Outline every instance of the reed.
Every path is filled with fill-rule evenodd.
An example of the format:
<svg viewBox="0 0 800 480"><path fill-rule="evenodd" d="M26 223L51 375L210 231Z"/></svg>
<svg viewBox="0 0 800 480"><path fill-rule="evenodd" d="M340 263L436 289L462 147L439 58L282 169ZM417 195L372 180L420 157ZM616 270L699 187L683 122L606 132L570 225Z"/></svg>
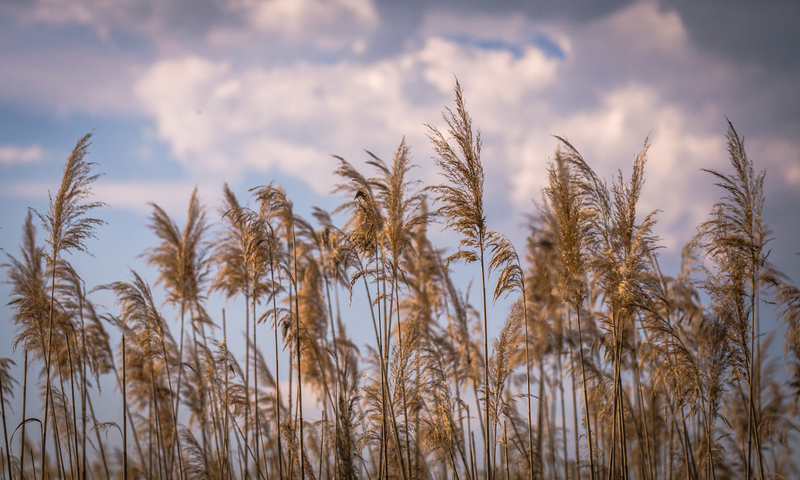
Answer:
<svg viewBox="0 0 800 480"><path fill-rule="evenodd" d="M0 469L6 478L258 478L355 480L602 478L641 479L790 478L798 469L794 456L800 387L800 290L765 258L770 234L763 220L764 184L731 124L728 139L731 173L710 171L723 196L684 249L674 278L661 271L654 213L640 215L649 142L635 155L630 175L605 182L565 137L545 171L546 185L531 217L526 255L520 255L507 236L488 229L480 133L473 127L459 82L455 83L455 109L444 109L445 132L429 126L435 162L445 181L428 187L411 179L411 150L403 139L389 163L368 152L365 175L345 159L336 156L337 191L343 199L330 210L314 207L308 220L297 213L285 190L270 183L252 190L258 209L242 205L227 184L223 189L223 207L214 216L203 208L195 190L190 199L186 224L181 227L154 203L147 227L155 234L155 246L143 253L181 322L180 339L174 338L146 277L131 271L127 280L89 289L64 253L84 250L102 221L91 218L91 164L84 162L89 136L78 142L43 221L48 243L38 245L33 212L25 218L18 256L7 255L10 319L18 332L9 344L25 351L21 385L16 385L16 366L0 359L0 412L3 418ZM783 360L770 346L777 336L760 331L760 309L774 304L785 332ZM205 305L210 294L245 304L221 313L222 337ZM427 232L434 217L459 236L458 246L438 245ZM450 267L458 260L481 265L480 291ZM112 402L121 397L120 443L111 432L118 425L95 401ZM371 324L375 339L364 348L349 333ZM29 387L38 392L43 417L28 417ZM243 352L229 347L228 326L245 335ZM117 304L102 308L93 300L99 288L111 292ZM490 346L489 321L505 320ZM494 279L494 311L489 313L487 283ZM121 392L100 392L110 374ZM567 420L567 394L573 395L573 427ZM7 422L21 403L22 420L15 426ZM263 322L270 322L272 340L263 343ZM34 439L25 436L36 422L41 427ZM786 364L792 376L787 380L776 373ZM498 299L512 294L505 313Z"/></svg>
<svg viewBox="0 0 800 480"><path fill-rule="evenodd" d="M447 257L447 263L457 260L462 260L466 263L479 262L481 269L484 353L484 396L485 430L484 441L487 478L491 480L493 476L492 458L494 450L493 441L490 437L489 376L488 315L486 304L486 268L485 253L495 240L497 234L487 229L486 220L483 206L484 174L481 162L481 141L480 132L474 133L472 126L472 121L467 111L460 84L456 79L455 93L456 109L455 113L448 108L443 116L448 128L447 132L452 136L457 146L457 152L437 128L429 125L429 137L437 156L435 160L448 184L431 186L430 190L436 194L435 203L441 205L436 214L444 217L446 228L451 228L462 236L457 252Z"/></svg>

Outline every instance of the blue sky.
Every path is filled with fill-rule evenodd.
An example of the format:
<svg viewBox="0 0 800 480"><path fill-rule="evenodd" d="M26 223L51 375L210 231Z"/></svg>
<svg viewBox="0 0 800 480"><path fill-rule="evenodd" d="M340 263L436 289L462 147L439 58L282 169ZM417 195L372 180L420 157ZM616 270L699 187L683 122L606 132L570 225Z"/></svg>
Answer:
<svg viewBox="0 0 800 480"><path fill-rule="evenodd" d="M674 272L677 256L721 194L701 168L727 170L725 141L726 115L746 138L746 148L758 169L767 169L765 217L774 234L770 259L795 279L800 279L800 214L800 57L796 53L800 8L793 2L595 2L447 2L386 2L378 0L81 0L0 0L0 248L15 255L27 209L47 210L47 191L56 191L68 152L85 132L94 132L89 158L104 175L95 185L96 198L109 204L97 214L107 222L89 245L95 256L76 255L72 259L89 287L128 278L128 268L140 269L152 284L156 275L136 256L156 242L146 227L151 201L165 208L181 225L190 193L196 185L214 221L225 181L244 201L250 188L274 181L285 186L302 214L315 204L333 210L334 153L364 166L367 150L388 159L404 135L417 165L413 175L427 184L438 181L424 124L442 126L441 109L453 104L454 75L461 81L473 120L483 133L489 227L505 232L521 250L527 230L520 226L545 182L547 163L558 145L552 135L566 136L597 171L609 178L620 169L626 174L648 134L652 142L641 211L661 210L656 231L662 238L662 265ZM0 333L10 339L9 308L0 308ZM8 342L1 342L0 356L12 356ZM112 299L99 295L97 300L113 311ZM0 296L8 299L8 286L1 285ZM440 236L453 249L452 237Z"/></svg>

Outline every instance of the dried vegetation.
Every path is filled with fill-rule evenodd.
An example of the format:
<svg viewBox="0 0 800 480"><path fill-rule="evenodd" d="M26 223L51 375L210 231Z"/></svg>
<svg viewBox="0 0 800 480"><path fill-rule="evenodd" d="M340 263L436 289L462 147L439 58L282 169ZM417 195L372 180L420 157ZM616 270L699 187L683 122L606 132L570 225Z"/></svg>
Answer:
<svg viewBox="0 0 800 480"><path fill-rule="evenodd" d="M255 210L243 206L226 184L217 226L193 191L183 229L154 203L149 225L159 242L141 255L159 272L154 282L177 313L175 333L145 278L133 270L126 280L99 287L112 292L117 304L99 314L64 252L83 251L101 221L89 216L101 203L87 201L94 176L85 160L89 136L80 140L68 160L62 184L47 213L38 215L48 238L38 245L33 214L25 221L20 251L5 264L17 337L9 344L24 350L23 380L10 376L11 360L0 358L0 402L3 418L2 475L8 478L404 479L659 479L789 478L796 475L797 411L800 388L800 291L765 260L769 233L762 220L764 173L756 174L739 134L729 126L728 141L732 173L709 171L723 195L685 250L677 278L662 275L654 230L657 214L638 212L649 143L635 156L629 176L619 173L608 185L564 137L548 167L543 201L531 217L526 254L521 257L506 235L490 230L485 208L480 134L473 126L460 85L455 86L455 111L445 110L446 132L428 127L442 183L424 188L408 178L412 157L403 139L389 164L369 153L370 177L339 156L335 190L344 201L332 211L347 221L338 229L328 212L315 208L312 222L297 214L285 191L271 184L252 189ZM763 305L775 305L786 332L785 358L793 377L781 384L759 320ZM122 398L116 417L95 417L101 376L112 375ZM477 306L452 276L453 260L481 267ZM460 236L458 248L449 255L429 242L427 226L437 220ZM208 294L219 293L245 308L216 315L206 310ZM486 308L490 292L514 300L505 319ZM246 351L231 352L225 335L245 330ZM356 346L346 330L369 328L375 342ZM367 302L360 308L340 309L356 293ZM8 426L10 408L20 408L24 421ZM25 410L31 396L38 390L41 410ZM124 440L111 441L116 428ZM303 413L314 406L313 419Z"/></svg>

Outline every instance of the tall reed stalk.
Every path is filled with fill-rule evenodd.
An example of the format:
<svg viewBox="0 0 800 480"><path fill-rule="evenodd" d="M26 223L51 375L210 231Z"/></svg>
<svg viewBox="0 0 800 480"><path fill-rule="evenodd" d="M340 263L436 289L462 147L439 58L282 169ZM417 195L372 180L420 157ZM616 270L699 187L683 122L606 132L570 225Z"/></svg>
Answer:
<svg viewBox="0 0 800 480"><path fill-rule="evenodd" d="M727 175L715 170L702 169L714 177L717 186L724 190L724 196L713 208L710 219L699 226L695 242L704 248L708 256L729 273L734 269L744 269L749 283L749 292L739 291L742 297L747 296L749 301L749 346L743 345L748 371L747 379L749 391L748 408L748 449L745 474L748 479L751 475L752 443L756 442L756 456L761 477L764 478L765 471L760 432L760 394L761 343L759 313L760 273L765 262L764 247L769 240L768 231L763 223L762 214L764 202L763 184L765 173L755 174L754 168L745 151L743 138L739 137L732 124L728 120L728 152L734 173Z"/></svg>
<svg viewBox="0 0 800 480"><path fill-rule="evenodd" d="M441 205L436 213L445 218L446 228L451 228L462 235L458 251L447 258L448 264L455 260L462 260L466 263L479 262L481 269L484 353L484 389L485 433L484 438L487 478L491 480L493 476L492 460L493 452L493 440L490 436L490 414L488 402L489 382L488 314L486 304L486 268L485 253L495 240L497 233L487 230L486 219L483 206L484 174L481 162L481 141L480 132L473 133L472 120L467 112L460 84L456 81L455 90L456 112L447 109L443 116L448 127L447 131L457 144L458 152L450 145L448 139L435 127L428 125L430 139L437 157L435 161L442 170L442 174L449 183L430 187L437 195L435 202Z"/></svg>
<svg viewBox="0 0 800 480"><path fill-rule="evenodd" d="M559 273L559 279L564 298L571 303L576 315L578 330L578 348L580 355L584 400L584 423L587 434L591 479L596 479L594 452L594 445L591 428L588 389L586 377L586 361L584 357L583 334L581 323L581 312L586 295L584 280L586 273L586 264L585 251L589 234L589 218L591 214L588 210L573 181L567 159L571 159L573 163L580 165L584 163L577 151L565 139L560 139L567 148L567 158L562 157L561 150L557 151L555 163L551 163L548 169L549 185L545 190L553 210L556 224L557 245L561 261Z"/></svg>
<svg viewBox="0 0 800 480"><path fill-rule="evenodd" d="M47 243L51 249L45 256L51 272L50 301L49 316L47 331L47 342L43 342L46 380L45 405L43 428L43 437L47 438L48 415L50 406L53 402L51 387L51 359L55 312L55 295L57 267L63 254L74 250L89 253L85 243L88 239L95 237L95 228L103 224L102 220L91 218L86 216L91 210L103 206L102 202L84 202L91 194L90 185L99 178L98 174L91 175L91 168L94 163L84 161L90 142L91 134L87 134L78 141L66 163L60 187L55 197L49 194L49 211L45 215L37 213L43 224L43 227L48 234ZM41 451L41 465L44 469L46 449L43 444ZM53 439L57 449L60 443L57 435Z"/></svg>
<svg viewBox="0 0 800 480"><path fill-rule="evenodd" d="M168 293L167 301L178 307L181 325L179 342L177 388L172 411L172 420L175 434L170 439L170 451L169 470L172 472L173 454L177 455L179 474L183 479L183 463L178 423L183 372L184 338L184 326L187 309L191 317L193 333L197 331L197 325L207 322L207 315L203 307L205 285L209 270L209 261L208 254L210 246L205 238L208 230L205 211L200 205L196 187L190 198L185 229L180 229L162 208L152 202L153 211L149 227L161 241L160 245L150 249L143 254L147 260L148 265L156 266L160 271L156 284L163 283Z"/></svg>

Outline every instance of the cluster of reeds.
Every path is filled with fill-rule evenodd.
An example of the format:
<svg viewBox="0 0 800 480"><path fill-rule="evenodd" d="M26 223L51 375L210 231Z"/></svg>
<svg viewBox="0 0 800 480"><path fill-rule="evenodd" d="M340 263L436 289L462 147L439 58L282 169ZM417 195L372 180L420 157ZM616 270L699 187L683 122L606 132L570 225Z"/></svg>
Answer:
<svg viewBox="0 0 800 480"><path fill-rule="evenodd" d="M407 178L412 165L409 148L403 139L388 163L369 153L370 177L339 156L335 190L345 200L330 213L314 208L311 221L296 213L284 189L269 184L251 189L255 208L247 208L226 185L217 226L194 191L183 228L153 203L149 226L160 242L141 255L159 272L154 282L177 313L175 333L147 280L133 270L125 280L97 287L112 292L118 304L100 314L64 253L84 250L100 221L90 216L101 203L89 201L93 164L85 162L89 136L81 139L67 162L62 183L46 214L38 214L48 238L38 245L33 214L27 215L19 256L8 256L9 301L19 333L12 345L25 351L20 399L7 359L0 359L0 402L3 418L2 474L7 478L403 479L660 479L786 478L799 472L793 458L800 382L800 291L765 260L769 233L762 221L763 173L757 175L733 126L727 131L732 173L710 171L724 195L684 250L678 276L664 276L658 262L659 239L652 233L657 214L638 212L649 143L635 156L629 177L620 174L609 184L595 173L576 148L564 138L549 165L542 203L530 217L527 253L521 257L507 237L491 229L485 210L480 133L473 127L459 83L455 86L455 110L445 112L446 131L428 127L443 184L424 187ZM786 327L785 358L795 377L783 385L769 360L771 336L762 336L759 311L767 296ZM120 391L116 415L104 419L94 415L101 376L112 375ZM480 299L472 305L466 285L453 279L452 261L480 266ZM438 220L461 237L457 250L449 254L431 243L427 227ZM41 411L28 412L28 371L39 364ZM245 311L208 312L207 295L219 292ZM502 319L488 304L489 292L515 300ZM245 330L245 353L230 352L226 334ZM346 331L368 326L375 342L357 346ZM20 425L7 425L8 407L22 407ZM344 308L355 292L367 301L361 308ZM312 404L319 413L313 420L303 413ZM121 341L113 346L109 330L120 332ZM337 214L347 219L341 228L333 224ZM263 356L264 340L274 358Z"/></svg>

